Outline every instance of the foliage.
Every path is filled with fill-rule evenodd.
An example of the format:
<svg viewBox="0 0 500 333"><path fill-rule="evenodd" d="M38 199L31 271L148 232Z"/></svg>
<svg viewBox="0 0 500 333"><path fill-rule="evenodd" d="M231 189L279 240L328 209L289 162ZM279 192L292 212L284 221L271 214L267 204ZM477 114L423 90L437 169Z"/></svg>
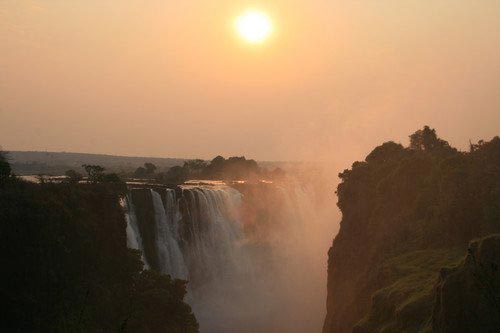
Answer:
<svg viewBox="0 0 500 333"><path fill-rule="evenodd" d="M65 173L66 178L67 176L67 181L74 184L77 183L83 179L81 178L83 178L81 174L72 169L71 170L67 170Z"/></svg>
<svg viewBox="0 0 500 333"><path fill-rule="evenodd" d="M343 180L338 187L338 205L347 217L351 212L365 217L371 228L379 228L392 231L389 227L394 227L400 232L397 236L411 238L420 237L412 241L426 243L439 240L442 245L465 244L472 238L499 230L500 198L500 138L496 137L469 153L459 152L449 146L447 142L435 136L435 130L425 127L411 136L413 138L428 134L431 139L418 139L422 144L412 143L408 149L389 141L376 148L367 157L365 162L355 162L351 170L346 170L338 176ZM391 215L389 220L384 219Z"/></svg>
<svg viewBox="0 0 500 333"><path fill-rule="evenodd" d="M134 178L146 178L147 174L147 170L143 167L138 167L134 172Z"/></svg>
<svg viewBox="0 0 500 333"><path fill-rule="evenodd" d="M84 164L82 166L86 172L88 176L88 180L89 182L96 183L100 181L104 173L105 169L104 167L97 165L88 165Z"/></svg>
<svg viewBox="0 0 500 333"><path fill-rule="evenodd" d="M500 276L497 271L500 264L500 234L493 234L486 237L472 241L469 245L467 256L457 265L441 270L438 282L435 287L435 300L432 312L432 318L429 324L429 331L446 333L463 332L500 332Z"/></svg>
<svg viewBox="0 0 500 333"><path fill-rule="evenodd" d="M123 195L125 194L127 190L126 183L115 173L104 173L105 169L104 167L97 165L82 165L88 175L88 182L92 184L96 184L100 183L105 184L109 184L118 194Z"/></svg>
<svg viewBox="0 0 500 333"><path fill-rule="evenodd" d="M424 128L415 132L414 134L410 135L410 144L409 149L429 151L436 150L442 150L451 149L448 142L437 137L436 131L428 126L424 126Z"/></svg>
<svg viewBox="0 0 500 333"><path fill-rule="evenodd" d="M464 256L464 251L460 247L450 249L435 249L406 252L398 256L389 258L382 263L381 271L387 271L387 285L374 293L372 297L372 310L356 326L355 331L375 331L394 332L409 331L418 332L427 330L428 321L421 319L431 317L432 311L435 285L438 280L438 272L443 267L457 265Z"/></svg>
<svg viewBox="0 0 500 333"><path fill-rule="evenodd" d="M180 184L187 180L189 176L188 169L184 167L176 166L174 166L169 169L163 177L164 178L159 177L159 180L168 183L176 184Z"/></svg>
<svg viewBox="0 0 500 333"><path fill-rule="evenodd" d="M5 153L3 153L0 149L0 183L4 181L9 177L11 173L11 169L6 157Z"/></svg>
<svg viewBox="0 0 500 333"><path fill-rule="evenodd" d="M204 161L200 159L194 159L196 160L186 161L183 166L184 172L191 178L199 178L205 176L207 173L207 163Z"/></svg>
<svg viewBox="0 0 500 333"><path fill-rule="evenodd" d="M142 168L142 166L137 168L134 173L134 178L147 178L153 175L157 169L157 168L154 164L147 162L146 162Z"/></svg>
<svg viewBox="0 0 500 333"><path fill-rule="evenodd" d="M248 160L244 157L231 157L227 159L221 156L217 156L208 163L199 159L186 161L183 166L177 166L171 167L166 173L157 175L157 180L161 182L173 184L178 184L190 179L228 180L244 180L263 175L263 171L258 166L257 162L251 159ZM276 176L282 177L284 172L277 171Z"/></svg>
<svg viewBox="0 0 500 333"><path fill-rule="evenodd" d="M126 332L197 332L197 324L189 306L182 301L186 291L185 282L144 270L139 252L126 247L126 224L122 207L119 202L121 193L117 184L122 182L116 174L104 174L102 169L91 166L88 170L94 181L87 183L45 183L41 184L27 183L12 177L0 187L0 259L4 267L0 283L0 294L3 300L0 312L0 331L103 332L121 331Z"/></svg>
<svg viewBox="0 0 500 333"><path fill-rule="evenodd" d="M157 168L154 164L147 162L144 165L145 169L147 174L149 175L153 174L156 170Z"/></svg>
<svg viewBox="0 0 500 333"><path fill-rule="evenodd" d="M483 141L473 146L469 153L460 152L438 137L435 130L426 126L410 136L410 145L406 148L394 142L387 142L376 148L366 157L365 161L355 162L350 169L338 174L342 181L337 188L338 204L343 216L340 229L329 255L329 278L328 315L325 324L326 331L342 332L351 330L356 322L368 314L364 321L357 326L356 332L384 331L381 326L389 324L390 320L380 315L380 311L395 316L404 315L397 310L404 304L413 307L413 322L406 317L405 328L399 327L399 331L414 331L410 327L420 327L428 312L418 312L424 305L418 291L406 288L420 286L420 290L431 290L438 274L438 268L432 266L433 254L443 251L443 256L448 256L460 249L464 253L470 239L500 232L500 138L496 137L487 143ZM404 258L411 253L418 254L422 260L417 273L396 274L398 262L390 258ZM341 295L352 295L347 300ZM378 297L371 302L372 294ZM380 318L375 324L373 318Z"/></svg>

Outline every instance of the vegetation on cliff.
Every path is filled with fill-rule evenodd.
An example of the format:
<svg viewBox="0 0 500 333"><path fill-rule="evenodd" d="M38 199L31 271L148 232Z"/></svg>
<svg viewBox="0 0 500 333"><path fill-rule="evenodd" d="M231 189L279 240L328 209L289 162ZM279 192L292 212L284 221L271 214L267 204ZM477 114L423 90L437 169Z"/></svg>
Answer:
<svg viewBox="0 0 500 333"><path fill-rule="evenodd" d="M211 179L222 180L247 179L260 173L258 165L256 161L242 157L231 157L227 159L221 156L217 156L209 162L200 159L188 161L185 162L183 166L175 166L169 169L166 173L158 175L157 179L164 182L175 183L181 183L189 179Z"/></svg>
<svg viewBox="0 0 500 333"><path fill-rule="evenodd" d="M355 162L352 167L339 175L342 181L337 190L339 207L343 215L340 230L329 253L327 314L323 332L415 332L432 330L433 309L436 305L436 287L441 267L454 265L464 256L469 240L500 232L500 138L496 137L489 141L471 145L469 153L461 152L453 148L445 141L437 137L435 130L427 126L410 136L410 145L406 148L394 142L388 142L374 149L363 162ZM466 308L472 304L461 304Z"/></svg>
<svg viewBox="0 0 500 333"><path fill-rule="evenodd" d="M431 326L432 331L449 333L460 332L498 332L500 327L500 275L498 270L500 266L500 235L496 234L471 242L469 247L468 254L457 267L442 269L436 289L435 304L433 310Z"/></svg>
<svg viewBox="0 0 500 333"><path fill-rule="evenodd" d="M132 176L139 179L149 179L159 183L170 184L181 184L188 180L229 180L274 179L279 179L284 176L284 172L281 168L277 167L270 171L265 168L261 168L255 160L247 159L243 156L239 157L234 156L227 159L221 156L217 156L210 161L206 161L199 159L185 161L182 166L174 166L165 171L158 171L156 167L150 163L146 163L144 167L138 167Z"/></svg>
<svg viewBox="0 0 500 333"><path fill-rule="evenodd" d="M196 332L198 325L190 308L183 300L186 290L186 283L151 271L144 270L138 251L127 249L124 213L119 201L124 186L113 176L102 174L102 170L89 166L89 170L96 178L83 185L73 181L58 183L43 182L38 184L24 182L10 175L2 155L0 162L2 172L0 187L0 255L3 268L0 280L0 292L2 299L0 325L1 331L104 332L120 331L125 332Z"/></svg>

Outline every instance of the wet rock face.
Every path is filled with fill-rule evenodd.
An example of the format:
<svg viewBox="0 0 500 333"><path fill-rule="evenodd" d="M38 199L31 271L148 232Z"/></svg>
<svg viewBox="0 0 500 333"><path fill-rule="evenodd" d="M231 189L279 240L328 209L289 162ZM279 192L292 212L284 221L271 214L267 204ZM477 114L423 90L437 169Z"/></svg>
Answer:
<svg viewBox="0 0 500 333"><path fill-rule="evenodd" d="M436 291L436 295L432 319L432 329L436 332L500 332L500 235L494 235L471 243L467 256L463 263L454 269L442 269Z"/></svg>
<svg viewBox="0 0 500 333"><path fill-rule="evenodd" d="M324 323L323 332L327 333L340 332L351 332L353 327L356 323L370 309L371 295L377 288L378 284L375 280L371 281L367 278L370 274L369 272L371 264L375 262L373 250L369 245L369 240L362 237L357 238L346 237L346 234L341 231L337 237L332 247L329 252L328 271L328 280L327 315ZM364 261L359 259L364 257Z"/></svg>

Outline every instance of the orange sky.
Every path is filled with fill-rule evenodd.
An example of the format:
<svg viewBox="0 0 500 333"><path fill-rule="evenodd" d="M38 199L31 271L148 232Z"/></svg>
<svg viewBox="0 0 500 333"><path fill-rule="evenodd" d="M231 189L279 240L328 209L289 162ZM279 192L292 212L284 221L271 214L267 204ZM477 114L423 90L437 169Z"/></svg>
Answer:
<svg viewBox="0 0 500 333"><path fill-rule="evenodd" d="M332 159L343 166L362 157L376 145L390 139L406 143L407 135L425 124L436 127L441 136L460 148L466 148L469 139L489 138L500 133L500 1L484 0L395 0L223 1L58 0L36 1L0 1L0 143L5 149L91 152L130 155L210 158L216 155L243 155L261 160ZM258 46L251 46L236 38L232 27L233 19L250 5L267 12L274 22L275 32L271 39Z"/></svg>

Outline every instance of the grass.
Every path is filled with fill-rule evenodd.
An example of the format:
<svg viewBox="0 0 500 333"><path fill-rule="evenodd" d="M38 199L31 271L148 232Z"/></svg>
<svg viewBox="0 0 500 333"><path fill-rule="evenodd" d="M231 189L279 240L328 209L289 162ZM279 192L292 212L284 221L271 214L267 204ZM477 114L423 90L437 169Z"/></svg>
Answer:
<svg viewBox="0 0 500 333"><path fill-rule="evenodd" d="M389 281L387 285L373 294L371 311L356 325L355 331L364 332L425 332L428 328L428 322L432 310L434 287L439 276L439 272L442 267L448 267L456 265L465 256L464 248L454 248L452 249L433 249L414 251L386 259L380 268L385 280Z"/></svg>

